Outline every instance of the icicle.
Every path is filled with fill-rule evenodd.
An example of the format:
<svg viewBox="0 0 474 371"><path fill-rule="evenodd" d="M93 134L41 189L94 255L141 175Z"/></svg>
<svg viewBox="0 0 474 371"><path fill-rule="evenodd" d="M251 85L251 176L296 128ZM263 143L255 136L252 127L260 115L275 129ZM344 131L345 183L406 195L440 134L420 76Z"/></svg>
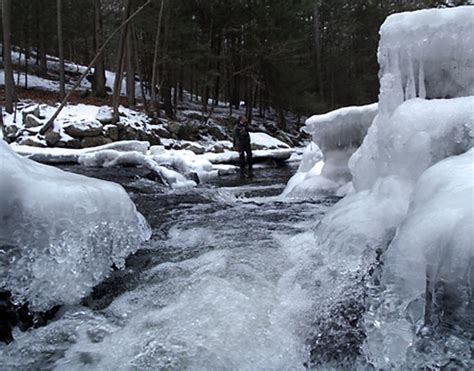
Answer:
<svg viewBox="0 0 474 371"><path fill-rule="evenodd" d="M424 69L423 60L424 59L420 58L419 63L419 72L418 70L419 75L418 80L418 96L423 99L427 98L426 97L426 91L425 80Z"/></svg>
<svg viewBox="0 0 474 371"><path fill-rule="evenodd" d="M408 62L407 60L408 68L408 73L406 85L405 90L405 100L409 100L415 98L416 98L416 87L414 75L413 64L413 60L411 51L408 51L407 55L408 57Z"/></svg>

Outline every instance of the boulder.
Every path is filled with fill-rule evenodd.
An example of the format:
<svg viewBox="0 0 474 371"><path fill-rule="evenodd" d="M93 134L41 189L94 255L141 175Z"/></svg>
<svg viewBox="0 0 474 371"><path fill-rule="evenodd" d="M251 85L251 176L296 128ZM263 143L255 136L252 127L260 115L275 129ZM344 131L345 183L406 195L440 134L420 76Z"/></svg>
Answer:
<svg viewBox="0 0 474 371"><path fill-rule="evenodd" d="M69 135L73 137L80 138L93 137L101 135L103 127L101 123L95 120L91 121L82 120L78 122L72 122L67 124L63 126L63 130Z"/></svg>
<svg viewBox="0 0 474 371"><path fill-rule="evenodd" d="M227 139L227 135L224 133L222 129L216 126L209 126L207 129L208 133L214 138L218 140L225 140Z"/></svg>
<svg viewBox="0 0 474 371"><path fill-rule="evenodd" d="M156 126L158 127L151 127L151 129L150 130L161 138L169 138L171 137L171 133L165 128L161 126Z"/></svg>
<svg viewBox="0 0 474 371"><path fill-rule="evenodd" d="M140 131L130 126L120 125L118 125L119 131L119 140L140 140Z"/></svg>
<svg viewBox="0 0 474 371"><path fill-rule="evenodd" d="M14 140L18 134L19 130L19 127L15 124L10 124L12 125L5 126L5 135L7 139L9 139Z"/></svg>
<svg viewBox="0 0 474 371"><path fill-rule="evenodd" d="M33 105L23 109L21 112L22 112L23 123L25 123L26 119L28 115L32 115L38 118L40 118L40 109L39 105Z"/></svg>
<svg viewBox="0 0 474 371"><path fill-rule="evenodd" d="M114 123L113 112L111 108L106 106L102 106L104 107L100 107L96 116L96 120L100 122L102 125L106 125Z"/></svg>
<svg viewBox="0 0 474 371"><path fill-rule="evenodd" d="M60 139L60 134L57 132L53 130L49 130L45 135L45 139L48 146L52 147L56 145Z"/></svg>
<svg viewBox="0 0 474 371"><path fill-rule="evenodd" d="M169 123L168 123L167 127L167 131L176 136L177 136L180 130L181 125L177 122L173 121Z"/></svg>
<svg viewBox="0 0 474 371"><path fill-rule="evenodd" d="M43 125L43 121L36 116L32 114L27 114L23 121L25 127L27 128L31 128L41 126Z"/></svg>
<svg viewBox="0 0 474 371"><path fill-rule="evenodd" d="M81 148L95 147L98 146L106 144L112 143L111 139L104 136L95 136L93 137L86 137L82 138L80 142Z"/></svg>
<svg viewBox="0 0 474 371"><path fill-rule="evenodd" d="M160 137L152 131L139 131L139 139L142 141L146 141L150 142L151 145L160 145L161 143Z"/></svg>
<svg viewBox="0 0 474 371"><path fill-rule="evenodd" d="M206 153L205 152L205 148L200 145L196 143L185 143L184 148L184 149L189 150L193 152L198 155Z"/></svg>
<svg viewBox="0 0 474 371"><path fill-rule="evenodd" d="M36 147L40 147L43 148L47 146L41 141L34 137L26 137L22 139L19 142L20 145L24 145Z"/></svg>
<svg viewBox="0 0 474 371"><path fill-rule="evenodd" d="M80 140L76 138L72 138L68 140L62 138L57 142L56 147L64 148L79 149L81 148L81 140Z"/></svg>
<svg viewBox="0 0 474 371"><path fill-rule="evenodd" d="M114 141L118 141L119 139L119 129L117 126L113 125L106 125L105 127L104 125L105 136L109 137L110 139Z"/></svg>
<svg viewBox="0 0 474 371"><path fill-rule="evenodd" d="M211 149L212 152L217 153L224 153L225 151L225 147L221 144L215 144Z"/></svg>

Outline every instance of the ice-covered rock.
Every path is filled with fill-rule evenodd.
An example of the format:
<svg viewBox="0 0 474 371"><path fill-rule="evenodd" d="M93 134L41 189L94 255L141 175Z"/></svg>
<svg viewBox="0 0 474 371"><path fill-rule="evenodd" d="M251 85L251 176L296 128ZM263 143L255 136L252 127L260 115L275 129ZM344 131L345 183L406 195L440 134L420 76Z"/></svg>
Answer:
<svg viewBox="0 0 474 371"><path fill-rule="evenodd" d="M0 217L2 224L0 231L0 290L10 290L18 302L28 301L32 310L44 310L56 304L73 304L89 293L93 286L106 277L113 266L122 267L127 256L137 250L142 242L150 237L150 229L145 219L138 212L123 188L116 184L65 172L55 168L37 163L19 156L4 142L0 140L0 155L2 159L0 170Z"/></svg>
<svg viewBox="0 0 474 371"><path fill-rule="evenodd" d="M281 196L289 198L309 198L322 193L329 193L333 191L337 188L337 184L327 179L320 176L324 163L322 160L323 154L317 145L313 141L304 149L302 158L297 172L288 182Z"/></svg>
<svg viewBox="0 0 474 371"><path fill-rule="evenodd" d="M423 340L416 340L415 333L420 331L426 333L441 327L450 328L453 336L459 339L469 333L474 335L474 235L472 229L474 222L474 148L462 155L451 157L438 163L424 172L417 183L409 210L396 236L385 255L382 277L381 299L377 298L373 304L375 308L372 312L368 322L368 339L365 345L366 352L377 369L386 369L402 365L407 362L408 350ZM470 353L463 355L460 350L452 347L453 342L433 342L430 346L431 358L434 364L447 364L451 352L461 358L463 368L468 369L474 367L474 362Z"/></svg>
<svg viewBox="0 0 474 371"><path fill-rule="evenodd" d="M290 180L282 196L311 198L320 194L336 193L340 196L344 196L351 191L351 187L347 185L351 180L351 176L348 166L348 162L351 156L361 144L377 112L377 103L365 106L346 107L325 114L312 116L306 122L305 131L312 135L314 144L310 144L305 151L302 162L298 171Z"/></svg>

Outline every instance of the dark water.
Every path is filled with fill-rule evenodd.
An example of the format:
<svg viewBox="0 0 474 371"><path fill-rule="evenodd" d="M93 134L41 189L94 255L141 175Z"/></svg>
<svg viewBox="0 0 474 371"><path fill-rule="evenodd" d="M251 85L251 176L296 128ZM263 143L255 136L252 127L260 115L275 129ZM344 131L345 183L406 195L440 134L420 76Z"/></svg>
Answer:
<svg viewBox="0 0 474 371"><path fill-rule="evenodd" d="M314 303L311 270L314 263L314 229L318 221L337 199L325 199L303 202L286 202L278 197L295 169L290 167L269 167L256 169L254 179L241 179L238 175L222 177L193 189L170 190L148 178L147 170L138 168L119 168L109 169L69 166L62 169L121 183L152 227L153 237L135 254L128 258L126 268L115 272L76 307L62 309L56 320L39 329L16 334L17 340L3 352L7 369L163 369L303 369L310 353L311 326L314 318Z"/></svg>

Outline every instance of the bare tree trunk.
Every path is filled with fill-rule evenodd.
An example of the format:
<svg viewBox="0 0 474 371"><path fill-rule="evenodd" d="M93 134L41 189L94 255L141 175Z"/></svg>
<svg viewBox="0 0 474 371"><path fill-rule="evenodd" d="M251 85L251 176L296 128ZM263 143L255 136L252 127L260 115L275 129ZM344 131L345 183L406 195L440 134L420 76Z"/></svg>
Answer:
<svg viewBox="0 0 474 371"><path fill-rule="evenodd" d="M104 97L107 95L104 59L103 53L101 52L98 57L94 67L93 86L93 90L96 96L100 97ZM96 54L103 43L103 26L101 6L101 0L94 0L95 12L95 36Z"/></svg>
<svg viewBox="0 0 474 371"><path fill-rule="evenodd" d="M324 92L322 82L322 72L321 49L321 30L319 10L320 5L317 1L313 9L313 20L314 34L314 38L316 57L317 79L318 89L321 100L324 100Z"/></svg>
<svg viewBox="0 0 474 371"><path fill-rule="evenodd" d="M113 114L114 122L117 122L119 119L119 110L118 110L123 77L123 73L125 50L126 42L128 30L129 25L126 23L121 32L119 44L119 51L118 55L116 72L114 84L113 95ZM125 0L125 5L123 15L123 23L129 17L131 8L131 0Z"/></svg>
<svg viewBox="0 0 474 371"><path fill-rule="evenodd" d="M4 62L5 88L5 109L9 114L13 113L14 89L14 85L13 70L11 56L11 0L3 0L2 4L3 26Z"/></svg>
<svg viewBox="0 0 474 371"><path fill-rule="evenodd" d="M126 48L126 86L128 106L130 107L134 107L136 103L135 84L135 72L133 60L133 47L131 30L127 33Z"/></svg>
<svg viewBox="0 0 474 371"><path fill-rule="evenodd" d="M138 46L138 37L137 37L134 25L133 26L133 22L131 26L131 31L133 39L133 53L135 58L135 62L140 82L140 88L142 99L143 105L147 114L149 114L149 111L146 96L146 92L144 87L142 71L140 65L140 61L138 57L137 44Z"/></svg>
<svg viewBox="0 0 474 371"><path fill-rule="evenodd" d="M156 116L159 116L159 106L156 95L157 89L157 70L158 56L159 44L161 29L162 18L164 5L165 0L161 0L160 10L158 18L157 31L155 41L154 55L152 69L151 93L152 103Z"/></svg>
<svg viewBox="0 0 474 371"><path fill-rule="evenodd" d="M63 100L66 94L65 89L65 83L64 60L63 38L62 31L62 0L57 0L57 25L58 41L59 61L60 83L60 99Z"/></svg>

